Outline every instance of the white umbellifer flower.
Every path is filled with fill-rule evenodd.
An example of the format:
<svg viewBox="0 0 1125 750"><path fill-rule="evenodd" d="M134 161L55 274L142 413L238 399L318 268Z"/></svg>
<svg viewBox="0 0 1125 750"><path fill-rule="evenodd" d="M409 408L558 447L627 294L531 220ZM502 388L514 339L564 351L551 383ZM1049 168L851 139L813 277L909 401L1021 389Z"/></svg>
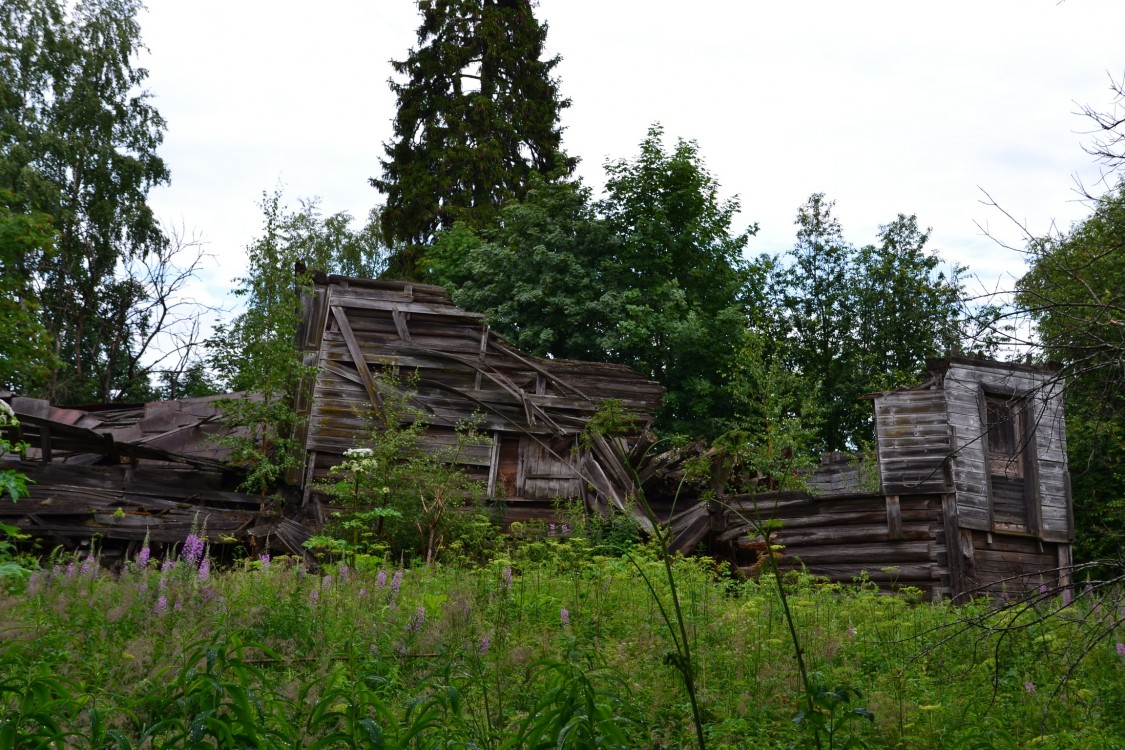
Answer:
<svg viewBox="0 0 1125 750"><path fill-rule="evenodd" d="M370 448L352 448L345 451L344 456L350 459L370 458L374 455L374 451Z"/></svg>

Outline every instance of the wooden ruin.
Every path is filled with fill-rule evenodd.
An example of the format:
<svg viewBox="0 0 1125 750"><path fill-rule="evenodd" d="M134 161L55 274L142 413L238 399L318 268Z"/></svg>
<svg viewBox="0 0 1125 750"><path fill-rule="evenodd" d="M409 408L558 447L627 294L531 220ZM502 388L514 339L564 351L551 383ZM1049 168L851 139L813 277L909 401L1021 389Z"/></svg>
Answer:
<svg viewBox="0 0 1125 750"><path fill-rule="evenodd" d="M312 489L342 459L344 451L371 439L371 406L379 406L387 398L408 396L409 403L429 425L423 447L435 453L455 440L456 425L475 418L491 440L459 458L460 467L487 484L488 495L504 502L506 523L551 515L558 501L581 500L594 512L611 508L634 514L632 476L620 455L631 450L636 441L626 441L615 449L602 439L587 447L577 439L601 404L611 399L636 422L636 436L650 425L664 388L622 365L539 358L523 354L489 328L484 316L455 306L441 286L320 275L303 301L305 313L298 338L304 363L315 375L298 397L297 410L305 419L300 437L302 473L298 481L305 489L304 504L317 508Z"/></svg>
<svg viewBox="0 0 1125 750"><path fill-rule="evenodd" d="M1068 585L1074 529L1066 455L1061 383L1056 370L963 357L930 361L927 379L916 387L873 395L877 452L873 465L836 455L809 478L810 491L725 496L709 510L710 533L718 546L749 562L757 558L764 542L751 520L773 518L783 522L771 541L782 546L785 566L805 566L811 573L846 582L864 576L883 585L918 587L931 597L961 598L981 593L1017 595L1030 587ZM696 507L675 522L684 527L689 513L702 514Z"/></svg>
<svg viewBox="0 0 1125 750"><path fill-rule="evenodd" d="M133 545L143 538L174 544L203 518L213 539L296 552L327 515L316 486L351 448L370 440L373 411L389 400L409 402L406 418L427 421L423 448L437 454L454 440L458 423L474 418L489 439L458 456L458 466L487 485L489 496L503 504L506 523L556 519L559 502L582 503L592 513L626 512L647 526L634 499L643 491L661 519L669 521L674 549L687 553L701 548L755 572L764 548L760 522L770 518L782 522L769 541L782 547L782 564L845 583L863 576L884 586L914 586L932 598L1020 592L1030 586L1068 584L1073 532L1060 381L1054 370L957 356L931 362L921 385L872 395L877 451L866 459L842 454L828 455L802 492L729 492L723 484L679 484L691 446L651 457L648 428L664 389L624 366L538 358L522 353L490 329L484 317L457 307L440 286L320 275L301 299L303 318L297 342L309 375L296 394L295 406L304 419L297 435L299 467L288 476L290 503L263 513L257 499L234 491L241 479L215 438L225 427L215 397L121 407L62 409L31 399L9 398L22 423L19 435L33 447L18 467L36 481L30 498L0 505L0 520L72 549L93 537ZM591 417L610 399L635 420L636 431L620 438L582 436Z"/></svg>

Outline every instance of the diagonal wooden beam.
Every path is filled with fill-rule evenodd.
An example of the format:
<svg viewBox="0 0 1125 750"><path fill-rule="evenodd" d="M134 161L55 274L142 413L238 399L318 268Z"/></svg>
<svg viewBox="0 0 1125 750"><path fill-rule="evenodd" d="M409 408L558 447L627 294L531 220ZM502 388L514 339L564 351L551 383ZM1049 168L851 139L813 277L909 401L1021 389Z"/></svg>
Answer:
<svg viewBox="0 0 1125 750"><path fill-rule="evenodd" d="M371 401L381 409L383 408L383 402L372 374L368 367L358 343L347 319L346 314L340 306L332 305L331 311L341 333Z"/></svg>

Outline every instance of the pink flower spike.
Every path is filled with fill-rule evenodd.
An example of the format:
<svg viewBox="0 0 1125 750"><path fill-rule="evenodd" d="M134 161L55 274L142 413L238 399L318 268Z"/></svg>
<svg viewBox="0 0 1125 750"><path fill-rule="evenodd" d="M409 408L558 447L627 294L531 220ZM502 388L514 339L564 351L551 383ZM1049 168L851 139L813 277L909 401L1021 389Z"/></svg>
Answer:
<svg viewBox="0 0 1125 750"><path fill-rule="evenodd" d="M1125 659L1125 642L1116 642L1116 651L1119 657Z"/></svg>
<svg viewBox="0 0 1125 750"><path fill-rule="evenodd" d="M1027 680L1024 685L1025 691L1030 694L1036 693L1036 688L1033 682Z"/></svg>
<svg viewBox="0 0 1125 750"><path fill-rule="evenodd" d="M565 627L570 625L570 614L567 608L562 608L560 612L560 618L563 626Z"/></svg>
<svg viewBox="0 0 1125 750"><path fill-rule="evenodd" d="M197 581L201 583L205 582L209 579L210 569L210 559L205 557L200 563L198 572Z"/></svg>

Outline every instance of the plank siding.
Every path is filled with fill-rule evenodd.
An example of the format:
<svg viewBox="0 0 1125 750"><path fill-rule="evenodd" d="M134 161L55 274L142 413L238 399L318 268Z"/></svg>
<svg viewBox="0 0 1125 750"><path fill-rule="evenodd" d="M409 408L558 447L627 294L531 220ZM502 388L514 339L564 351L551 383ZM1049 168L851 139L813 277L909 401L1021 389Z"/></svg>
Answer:
<svg viewBox="0 0 1125 750"><path fill-rule="evenodd" d="M552 515L554 501L582 498L585 484L574 451L577 436L605 398L614 398L644 426L649 424L664 389L623 366L539 359L521 353L489 329L483 316L456 307L441 287L395 282L319 276L306 309L324 309L318 333L303 329L304 359L318 363L301 461L316 453L315 476L342 459L342 452L366 441L372 429L366 413L388 390L381 376L385 368L411 377L412 402L430 424L421 448L435 456L449 455L452 426L473 417L495 442L466 449L454 460L464 469L480 473L520 518Z"/></svg>

